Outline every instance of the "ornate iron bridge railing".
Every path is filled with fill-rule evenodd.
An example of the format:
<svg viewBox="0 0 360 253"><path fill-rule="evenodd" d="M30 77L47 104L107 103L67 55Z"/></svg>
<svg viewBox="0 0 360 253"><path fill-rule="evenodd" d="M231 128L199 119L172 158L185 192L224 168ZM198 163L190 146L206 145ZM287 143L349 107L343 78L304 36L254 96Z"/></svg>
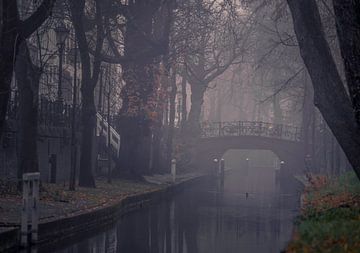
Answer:
<svg viewBox="0 0 360 253"><path fill-rule="evenodd" d="M293 126L287 125L260 122L242 121L237 122L205 122L201 124L201 137L204 138L225 137L232 136L256 136L287 140L292 141L300 142L302 133L301 128Z"/></svg>

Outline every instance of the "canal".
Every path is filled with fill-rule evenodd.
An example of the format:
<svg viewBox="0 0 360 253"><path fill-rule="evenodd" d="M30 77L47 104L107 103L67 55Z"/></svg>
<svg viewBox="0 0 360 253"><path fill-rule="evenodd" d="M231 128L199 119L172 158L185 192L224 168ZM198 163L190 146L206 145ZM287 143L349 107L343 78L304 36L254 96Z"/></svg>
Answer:
<svg viewBox="0 0 360 253"><path fill-rule="evenodd" d="M106 231L102 231L91 237L83 239L55 252L62 253L82 252L145 253L227 253L244 252L255 253L279 252L284 248L291 237L294 219L299 211L299 195L302 187L291 179L286 179L284 183L276 179L274 168L260 167L253 167L247 172L243 170L232 170L227 172L223 184L219 181L203 182L178 194L168 201L156 204L125 216Z"/></svg>

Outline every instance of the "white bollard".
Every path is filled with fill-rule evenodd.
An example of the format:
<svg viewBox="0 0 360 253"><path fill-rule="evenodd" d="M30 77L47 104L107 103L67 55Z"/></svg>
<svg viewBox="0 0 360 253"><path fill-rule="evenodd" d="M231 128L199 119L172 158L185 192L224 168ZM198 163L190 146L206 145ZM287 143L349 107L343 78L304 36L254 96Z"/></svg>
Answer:
<svg viewBox="0 0 360 253"><path fill-rule="evenodd" d="M172 159L171 162L171 172L173 183L177 182L176 181L176 159Z"/></svg>
<svg viewBox="0 0 360 253"><path fill-rule="evenodd" d="M226 160L222 159L220 161L220 172L221 176L224 176L225 170L225 161Z"/></svg>
<svg viewBox="0 0 360 253"><path fill-rule="evenodd" d="M28 245L28 223L29 203L29 186L30 182L24 179L24 174L23 176L23 200L23 204L21 214L21 246L23 247L27 247Z"/></svg>
<svg viewBox="0 0 360 253"><path fill-rule="evenodd" d="M38 211L39 203L39 189L40 173L36 172L37 173L27 173L23 174L23 206L21 214L21 246L26 247L29 245L28 238L29 233L31 233L31 243L33 244L37 243L38 239L38 233L39 215ZM31 216L30 231L29 228L29 219Z"/></svg>
<svg viewBox="0 0 360 253"><path fill-rule="evenodd" d="M33 198L32 205L32 220L31 237L31 241L33 244L37 243L38 239L38 235L39 215L39 187L40 181L39 183L40 178L40 174L38 172L38 175L34 178L32 182L33 186L32 190L32 200Z"/></svg>

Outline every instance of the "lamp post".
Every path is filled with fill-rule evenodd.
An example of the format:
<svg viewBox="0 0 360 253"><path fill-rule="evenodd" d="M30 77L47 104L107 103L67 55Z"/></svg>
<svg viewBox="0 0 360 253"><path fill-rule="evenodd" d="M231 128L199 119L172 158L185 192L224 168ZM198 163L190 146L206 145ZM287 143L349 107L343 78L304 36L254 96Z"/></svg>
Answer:
<svg viewBox="0 0 360 253"><path fill-rule="evenodd" d="M75 40L74 57L74 67L73 88L73 94L72 111L71 132L71 162L70 175L69 190L73 191L75 190L76 176L76 169L77 153L76 126L76 115L77 93L77 43Z"/></svg>
<svg viewBox="0 0 360 253"><path fill-rule="evenodd" d="M54 29L56 36L56 43L58 47L59 55L59 70L58 85L57 100L61 102L62 102L63 99L62 94L62 76L63 54L65 43L66 40L69 34L69 30L68 30L63 22L62 22Z"/></svg>
<svg viewBox="0 0 360 253"><path fill-rule="evenodd" d="M110 71L109 67L107 67L106 72L108 84L107 101L107 131L108 129L107 134L108 152L108 183L111 183L111 146L110 139L111 141L110 134L111 136L110 113L110 102L111 86Z"/></svg>

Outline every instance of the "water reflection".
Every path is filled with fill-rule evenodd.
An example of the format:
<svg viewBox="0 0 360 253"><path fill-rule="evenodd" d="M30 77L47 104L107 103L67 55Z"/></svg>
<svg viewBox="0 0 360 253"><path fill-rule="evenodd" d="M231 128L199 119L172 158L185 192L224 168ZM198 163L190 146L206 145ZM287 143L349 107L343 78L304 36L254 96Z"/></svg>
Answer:
<svg viewBox="0 0 360 253"><path fill-rule="evenodd" d="M201 184L178 195L171 201L158 204L127 216L121 220L109 230L87 239L58 252L69 253L74 252L151 253L201 253L264 252L279 252L285 246L291 235L292 227L292 221L298 210L298 189L294 188L284 193L279 184L275 184L275 174L273 169L267 168L253 168L246 174L240 171L235 171L227 174L224 180L219 179L215 182Z"/></svg>

